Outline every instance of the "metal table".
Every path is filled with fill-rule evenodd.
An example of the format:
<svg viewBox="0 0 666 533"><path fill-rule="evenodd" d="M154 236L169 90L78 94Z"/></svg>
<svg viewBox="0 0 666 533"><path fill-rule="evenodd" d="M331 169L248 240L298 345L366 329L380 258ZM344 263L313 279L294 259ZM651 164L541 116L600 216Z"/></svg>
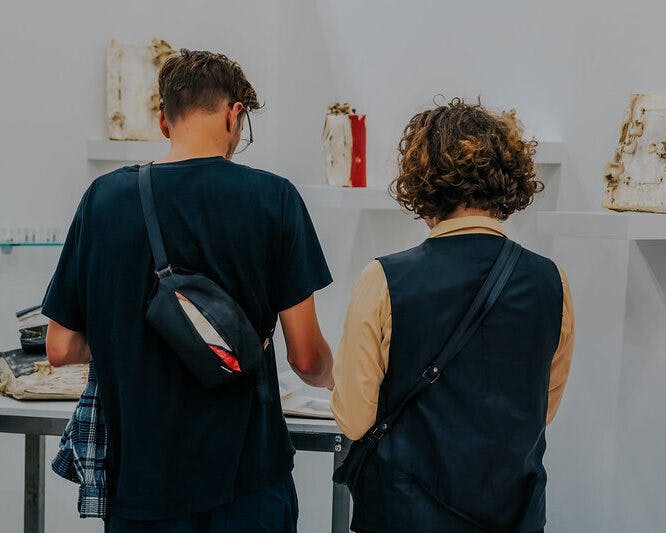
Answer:
<svg viewBox="0 0 666 533"><path fill-rule="evenodd" d="M57 436L61 435L74 410L76 402L68 401L19 401L0 395L0 432L25 434L24 517L24 533L44 533L44 482L46 466L45 449L45 436L50 435ZM342 434L333 421L304 418L286 417L294 447L298 450L333 453L333 464L336 468L344 458L350 443ZM332 519L332 533L345 533L349 532L350 514L350 496L346 486L333 484Z"/></svg>

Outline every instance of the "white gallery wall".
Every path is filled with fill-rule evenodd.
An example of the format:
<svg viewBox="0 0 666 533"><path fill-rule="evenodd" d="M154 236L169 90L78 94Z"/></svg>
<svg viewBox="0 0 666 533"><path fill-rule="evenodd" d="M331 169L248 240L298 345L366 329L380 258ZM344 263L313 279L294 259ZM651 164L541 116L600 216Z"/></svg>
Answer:
<svg viewBox="0 0 666 533"><path fill-rule="evenodd" d="M267 106L254 123L256 142L243 161L283 174L298 183L322 183L320 137L325 107L331 100L348 100L368 117L368 185L385 187L395 173L396 147L402 127L414 113L430 105L434 94L480 98L491 108L517 108L530 135L566 143L562 168L540 168L547 190L529 212L516 218L509 227L518 240L554 257L568 273L574 297L578 331L571 378L558 416L548 431L548 531L666 531L666 505L662 487L666 472L663 383L666 379L666 243L563 239L536 235L536 209L600 210L603 169L615 146L629 93L666 91L661 42L666 4L646 1L539 2L514 0L497 2L279 0L237 2L146 0L142 2L65 0L57 3L5 4L0 22L0 177L0 227L66 227L84 189L102 168L86 161L85 140L104 137L105 42L110 38L142 43L157 35L177 46L220 50L239 60ZM345 304L358 271L373 256L416 243L424 235L421 226L398 212L319 211L313 212L336 282L317 299L324 329L335 345L339 337ZM0 256L0 349L16 345L13 312L40 300L59 251L37 248ZM299 454L295 475L301 500L301 531L315 533L329 529L331 459L327 455ZM0 533L18 531L22 523L22 437L0 435ZM97 521L76 521L74 487L50 475L47 484L47 532L102 531ZM49 438L47 452L53 455L57 439ZM658 215L654 224L666 224Z"/></svg>

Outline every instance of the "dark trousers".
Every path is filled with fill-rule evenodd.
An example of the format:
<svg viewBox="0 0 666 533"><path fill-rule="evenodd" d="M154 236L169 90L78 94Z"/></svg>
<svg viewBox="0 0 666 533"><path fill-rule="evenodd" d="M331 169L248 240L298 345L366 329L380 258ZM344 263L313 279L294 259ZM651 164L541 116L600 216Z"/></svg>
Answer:
<svg viewBox="0 0 666 533"><path fill-rule="evenodd" d="M290 473L287 479L249 495L245 495L232 502L209 511L175 519L152 521L129 520L112 515L106 525L106 532L111 533L297 533L298 506L296 492L292 477Z"/></svg>

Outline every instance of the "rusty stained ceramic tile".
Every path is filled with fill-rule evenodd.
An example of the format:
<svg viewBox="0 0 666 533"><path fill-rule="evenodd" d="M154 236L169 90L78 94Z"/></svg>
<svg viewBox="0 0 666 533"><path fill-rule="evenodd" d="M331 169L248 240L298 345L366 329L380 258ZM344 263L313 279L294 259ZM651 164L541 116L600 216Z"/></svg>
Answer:
<svg viewBox="0 0 666 533"><path fill-rule="evenodd" d="M174 50L164 40L154 39L149 45L122 44L115 40L110 41L107 48L107 115L108 137L113 140L128 140L157 141L164 140L157 119L159 113L158 72L165 60Z"/></svg>
<svg viewBox="0 0 666 533"><path fill-rule="evenodd" d="M660 213L666 213L666 92L655 94L636 94L632 95L623 120L619 142L612 161L607 165L604 174L606 182L603 204L606 208L618 211L640 211Z"/></svg>

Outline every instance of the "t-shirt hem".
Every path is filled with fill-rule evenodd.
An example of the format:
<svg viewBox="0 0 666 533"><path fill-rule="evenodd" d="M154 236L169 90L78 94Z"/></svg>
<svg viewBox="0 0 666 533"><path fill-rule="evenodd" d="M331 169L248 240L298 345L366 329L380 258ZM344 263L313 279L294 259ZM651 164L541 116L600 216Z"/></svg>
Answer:
<svg viewBox="0 0 666 533"><path fill-rule="evenodd" d="M239 498L260 490L276 482L290 474L293 469L293 458L289 463L282 468L275 474L271 476L266 476L260 484L255 489L247 491L237 491L231 499L226 495L208 499L195 503L189 503L177 506L170 503L164 503L160 510L141 508L139 506L118 504L117 500L111 503L110 508L110 514L128 520L144 521L165 520L172 519L197 513L207 512L221 506L229 504ZM168 511L164 512L163 508L168 508Z"/></svg>
<svg viewBox="0 0 666 533"><path fill-rule="evenodd" d="M333 278L329 275L328 277L323 279L318 283L312 285L300 292L296 296L286 299L278 304L278 312L286 310L304 301L316 292L325 288L333 282Z"/></svg>
<svg viewBox="0 0 666 533"><path fill-rule="evenodd" d="M50 304L44 303L42 310L42 314L51 320L68 329L74 331L81 332L85 329L82 324L75 320L71 320L67 317L59 314L58 312L51 308Z"/></svg>

